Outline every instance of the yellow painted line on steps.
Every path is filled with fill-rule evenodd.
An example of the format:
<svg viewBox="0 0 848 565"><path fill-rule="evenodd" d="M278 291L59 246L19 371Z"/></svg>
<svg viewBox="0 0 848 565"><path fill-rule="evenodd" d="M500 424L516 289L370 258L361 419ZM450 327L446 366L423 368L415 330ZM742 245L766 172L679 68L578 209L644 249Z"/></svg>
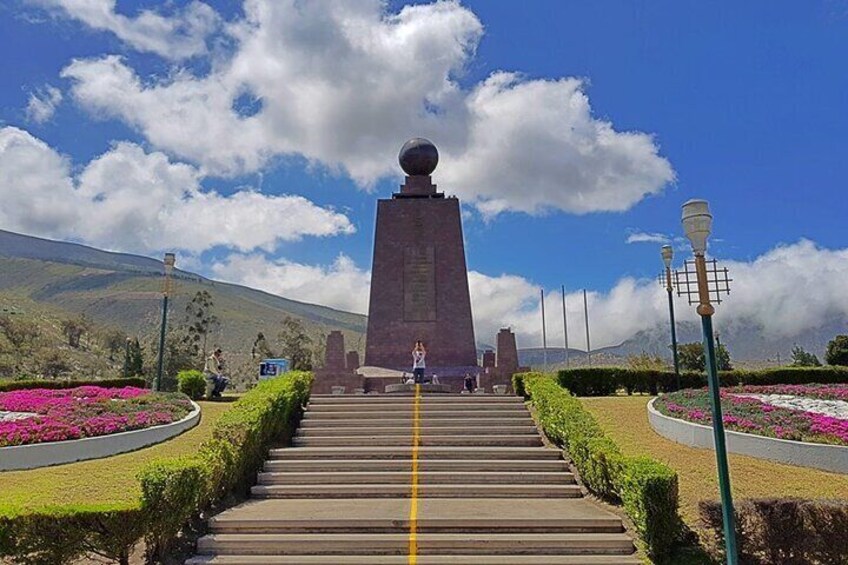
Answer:
<svg viewBox="0 0 848 565"><path fill-rule="evenodd" d="M408 565L417 565L417 560L418 549L417 542L417 529L419 474L418 465L420 438L420 402L421 398L420 385L416 383L415 390L415 394L413 406L413 431L412 454L411 490L409 524L409 532Z"/></svg>

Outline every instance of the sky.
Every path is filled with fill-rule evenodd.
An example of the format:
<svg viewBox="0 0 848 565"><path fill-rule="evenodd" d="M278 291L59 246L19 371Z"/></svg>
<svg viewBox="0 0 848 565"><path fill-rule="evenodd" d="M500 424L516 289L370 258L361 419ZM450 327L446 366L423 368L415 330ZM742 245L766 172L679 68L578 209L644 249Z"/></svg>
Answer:
<svg viewBox="0 0 848 565"><path fill-rule="evenodd" d="M655 279L662 266L659 247L674 244L677 264L689 255L680 224L680 205L691 197L708 199L715 218L709 253L731 269L734 291L717 313L718 325L746 324L788 339L833 319L848 320L848 240L845 236L848 110L848 1L811 2L559 1L378 2L266 0L224 1L7 0L0 10L0 229L154 256L176 250L179 266L208 276L350 311L366 313L376 200L390 195L402 180L396 153L405 140L419 135L431 139L441 151L433 182L461 200L477 341L491 343L499 326L514 327L521 347L540 345L539 292L545 290L552 313L560 308L559 288L567 286L569 324L582 325L582 289L588 289L593 346L612 345L666 320L666 296ZM552 344L562 343L562 319L549 315L548 336ZM696 319L684 299L676 299L681 319Z"/></svg>

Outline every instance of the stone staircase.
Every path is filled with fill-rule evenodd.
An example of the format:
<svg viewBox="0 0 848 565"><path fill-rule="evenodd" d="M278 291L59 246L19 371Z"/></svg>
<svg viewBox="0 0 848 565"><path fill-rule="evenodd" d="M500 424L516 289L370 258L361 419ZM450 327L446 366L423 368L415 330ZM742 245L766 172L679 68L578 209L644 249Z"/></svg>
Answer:
<svg viewBox="0 0 848 565"><path fill-rule="evenodd" d="M568 564L637 565L633 543L617 516L584 499L559 450L545 447L525 404L517 397L474 395L422 395L419 400L408 396L331 396L313 395L292 447L272 450L250 500L211 519L210 534L198 540L197 555L186 564L387 565L415 564L422 565L563 565Z"/></svg>

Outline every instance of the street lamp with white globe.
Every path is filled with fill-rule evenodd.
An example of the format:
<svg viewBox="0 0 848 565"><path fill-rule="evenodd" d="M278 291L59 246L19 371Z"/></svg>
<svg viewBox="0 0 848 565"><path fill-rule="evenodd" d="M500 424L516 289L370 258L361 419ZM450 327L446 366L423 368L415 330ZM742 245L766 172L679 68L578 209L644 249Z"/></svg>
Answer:
<svg viewBox="0 0 848 565"><path fill-rule="evenodd" d="M665 283L668 296L670 322L673 357L673 364L676 377L676 382L677 390L681 389L678 352L673 296L673 286L672 281L671 268L673 257L673 249L671 245L664 245L661 249L661 254L665 267Z"/></svg>
<svg viewBox="0 0 848 565"><path fill-rule="evenodd" d="M710 212L708 202L704 200L692 199L682 205L682 221L685 234L691 243L693 249L698 291L698 300L697 313L701 316L707 378L712 412L713 431L722 508L725 542L728 565L734 565L738 563L735 529L735 518L731 492L729 471L720 396L716 354L712 321L715 310L710 301L710 293L705 255L707 247L707 240L711 232L713 216Z"/></svg>

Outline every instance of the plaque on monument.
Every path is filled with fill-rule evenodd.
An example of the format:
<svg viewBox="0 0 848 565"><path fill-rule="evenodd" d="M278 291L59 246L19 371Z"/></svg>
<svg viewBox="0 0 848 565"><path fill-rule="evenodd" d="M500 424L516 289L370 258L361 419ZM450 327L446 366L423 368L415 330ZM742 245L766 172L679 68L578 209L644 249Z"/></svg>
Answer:
<svg viewBox="0 0 848 565"><path fill-rule="evenodd" d="M437 320L436 303L435 257L435 250L433 246L408 247L405 253L403 282L404 290L404 320L409 321L433 321Z"/></svg>

